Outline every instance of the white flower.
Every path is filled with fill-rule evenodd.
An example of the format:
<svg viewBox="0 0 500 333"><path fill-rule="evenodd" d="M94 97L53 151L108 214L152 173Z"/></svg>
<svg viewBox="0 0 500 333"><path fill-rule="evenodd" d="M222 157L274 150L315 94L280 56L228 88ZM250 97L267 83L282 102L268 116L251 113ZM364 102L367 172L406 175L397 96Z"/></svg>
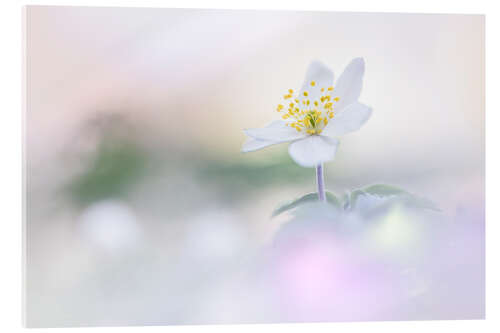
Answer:
<svg viewBox="0 0 500 333"><path fill-rule="evenodd" d="M333 85L334 76L332 71L319 61L314 61L309 65L303 85L297 95L291 88L284 97L286 103L278 105L277 110L282 116L283 120L277 120L262 128L246 129L245 134L250 138L242 145L242 152L248 152L255 151L274 144L290 142L289 153L295 162L304 167L314 167L320 164L334 159L337 147L339 143L338 137L359 129L369 118L372 112L371 108L358 102L361 91L364 72L364 59L355 57L350 63L336 82L335 89Z"/></svg>

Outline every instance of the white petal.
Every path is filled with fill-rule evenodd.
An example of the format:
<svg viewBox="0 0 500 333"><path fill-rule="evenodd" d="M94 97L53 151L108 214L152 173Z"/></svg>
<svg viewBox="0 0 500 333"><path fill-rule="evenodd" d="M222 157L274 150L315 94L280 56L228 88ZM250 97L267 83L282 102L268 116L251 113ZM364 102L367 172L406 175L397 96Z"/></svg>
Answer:
<svg viewBox="0 0 500 333"><path fill-rule="evenodd" d="M246 129L244 131L247 135L255 139L267 141L273 141L277 143L290 141L302 138L307 134L302 133L304 132L299 132L292 127L288 127L284 121L279 120L273 122L267 126L262 128Z"/></svg>
<svg viewBox="0 0 500 333"><path fill-rule="evenodd" d="M318 98L321 93L320 88L326 88L333 85L334 75L332 71L325 65L319 61L315 60L309 66L306 72L306 76L299 94L301 100L304 97L303 92L306 91L309 93L307 98L312 101ZM315 85L311 86L311 81L315 81Z"/></svg>
<svg viewBox="0 0 500 333"><path fill-rule="evenodd" d="M352 103L357 101L361 93L363 76L364 76L365 67L364 58L355 58L348 65L338 79L335 85L332 97L339 97L339 101L334 104L335 110L340 111L345 107Z"/></svg>
<svg viewBox="0 0 500 333"><path fill-rule="evenodd" d="M246 142L244 142L242 146L241 151L245 153L247 152L251 152L259 150L269 146L272 145L281 143L282 142L277 142L265 140L259 140L251 138L248 138Z"/></svg>
<svg viewBox="0 0 500 333"><path fill-rule="evenodd" d="M372 113L372 109L366 105L356 102L351 104L346 107L340 112L335 114L334 116L323 130L321 134L331 137L337 137L345 134L359 129L370 117Z"/></svg>
<svg viewBox="0 0 500 333"><path fill-rule="evenodd" d="M313 135L300 140L298 140L290 144L289 149L289 154L296 163L304 167L314 167L320 164L334 159L337 147L339 141L336 139L323 136Z"/></svg>

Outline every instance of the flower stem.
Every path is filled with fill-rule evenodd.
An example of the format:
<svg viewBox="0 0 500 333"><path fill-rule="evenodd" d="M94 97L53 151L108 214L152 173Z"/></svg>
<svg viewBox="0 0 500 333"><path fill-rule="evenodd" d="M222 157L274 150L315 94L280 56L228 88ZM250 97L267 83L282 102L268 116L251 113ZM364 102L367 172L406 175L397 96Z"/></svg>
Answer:
<svg viewBox="0 0 500 333"><path fill-rule="evenodd" d="M324 181L323 170L323 166L322 164L318 164L316 168L316 176L318 192L318 197L319 201L326 201L325 192Z"/></svg>

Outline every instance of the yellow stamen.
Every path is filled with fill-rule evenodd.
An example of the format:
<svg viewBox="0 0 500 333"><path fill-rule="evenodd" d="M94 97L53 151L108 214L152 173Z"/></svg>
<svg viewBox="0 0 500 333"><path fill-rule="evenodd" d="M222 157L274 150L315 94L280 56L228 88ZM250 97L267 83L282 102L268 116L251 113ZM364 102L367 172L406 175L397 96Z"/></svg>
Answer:
<svg viewBox="0 0 500 333"><path fill-rule="evenodd" d="M323 129L334 116L333 109L333 103L340 99L337 97L333 98L330 93L333 89L333 87L319 87L322 93L316 99L310 99L308 91L304 91L300 94L307 98L293 97L294 92L292 89L288 89L288 93L284 97L285 100L292 99L283 104L278 104L277 108L277 112L286 111L282 116L283 119L291 119L286 125L295 129L299 132L303 129L307 134L312 135L320 134ZM314 81L309 82L312 87L314 87L318 84Z"/></svg>

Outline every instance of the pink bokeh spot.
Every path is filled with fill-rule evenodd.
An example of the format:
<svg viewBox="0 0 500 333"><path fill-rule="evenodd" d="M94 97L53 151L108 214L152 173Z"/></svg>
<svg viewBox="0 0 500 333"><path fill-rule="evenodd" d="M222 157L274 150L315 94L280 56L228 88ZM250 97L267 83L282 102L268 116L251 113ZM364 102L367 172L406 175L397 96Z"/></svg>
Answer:
<svg viewBox="0 0 500 333"><path fill-rule="evenodd" d="M398 285L394 283L395 279L390 267L372 261L360 252L352 248L349 243L327 232L317 232L310 230L306 238L302 235L289 237L283 240L277 248L278 254L274 263L273 271L279 306L286 317L304 320L319 321L334 317L345 320L353 319L368 320L372 317L397 301L394 296L398 293Z"/></svg>

